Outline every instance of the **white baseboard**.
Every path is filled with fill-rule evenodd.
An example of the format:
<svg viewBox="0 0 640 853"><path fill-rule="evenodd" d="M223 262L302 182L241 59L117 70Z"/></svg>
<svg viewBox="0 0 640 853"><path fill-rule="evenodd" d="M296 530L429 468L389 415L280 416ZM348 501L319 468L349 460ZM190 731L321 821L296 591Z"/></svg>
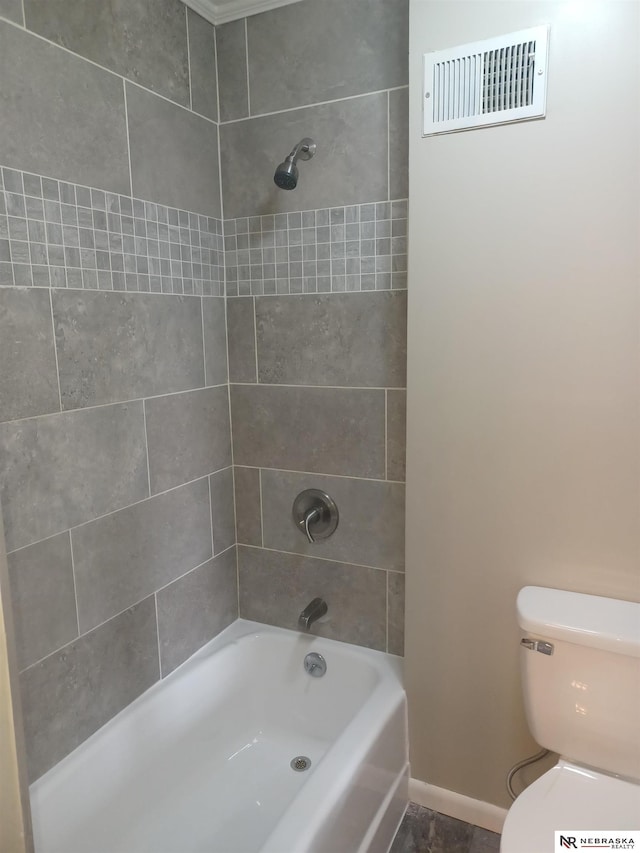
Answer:
<svg viewBox="0 0 640 853"><path fill-rule="evenodd" d="M493 832L501 833L507 810L491 804L411 778L409 782L409 796L410 800L422 806L447 815L484 828Z"/></svg>

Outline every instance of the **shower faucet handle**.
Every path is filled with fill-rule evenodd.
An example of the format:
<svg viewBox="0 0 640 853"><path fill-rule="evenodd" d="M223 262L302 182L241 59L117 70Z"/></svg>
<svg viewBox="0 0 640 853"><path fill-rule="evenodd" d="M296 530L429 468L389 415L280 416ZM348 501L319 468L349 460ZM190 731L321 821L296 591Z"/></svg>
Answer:
<svg viewBox="0 0 640 853"><path fill-rule="evenodd" d="M308 509L304 514L304 531L306 534L309 543L314 543L315 539L310 530L311 523L320 519L321 515L321 508L317 506Z"/></svg>
<svg viewBox="0 0 640 853"><path fill-rule="evenodd" d="M306 536L309 543L313 543L320 539L326 538L333 534L338 525L339 515L337 506L331 497L323 491L316 489L307 489L300 493L295 499L292 510L293 519L296 525Z"/></svg>

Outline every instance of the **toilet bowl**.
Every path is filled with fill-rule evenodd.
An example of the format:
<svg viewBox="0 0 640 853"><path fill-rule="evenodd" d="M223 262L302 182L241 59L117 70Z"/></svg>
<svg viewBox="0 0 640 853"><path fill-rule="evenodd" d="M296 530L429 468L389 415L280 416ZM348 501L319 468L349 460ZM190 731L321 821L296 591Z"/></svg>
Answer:
<svg viewBox="0 0 640 853"><path fill-rule="evenodd" d="M521 672L526 714L531 732L540 745L560 754L559 762L523 791L510 808L502 831L500 853L553 853L558 849L554 833L563 831L606 832L619 836L625 832L640 829L640 604L536 587L525 587L518 596L518 621L524 635L521 644Z"/></svg>
<svg viewBox="0 0 640 853"><path fill-rule="evenodd" d="M621 831L637 829L640 824L640 785L631 781L597 772L562 759L556 765L523 791L509 811L503 828L500 847L501 853L545 853L554 851L554 832L565 830Z"/></svg>

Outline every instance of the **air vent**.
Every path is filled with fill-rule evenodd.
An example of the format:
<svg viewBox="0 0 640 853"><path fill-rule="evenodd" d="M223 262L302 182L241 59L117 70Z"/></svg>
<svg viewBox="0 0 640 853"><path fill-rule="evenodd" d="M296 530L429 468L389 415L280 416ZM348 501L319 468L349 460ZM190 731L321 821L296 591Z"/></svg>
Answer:
<svg viewBox="0 0 640 853"><path fill-rule="evenodd" d="M461 131L478 127L541 118L545 116L549 27L538 27L495 38L424 55L424 136Z"/></svg>

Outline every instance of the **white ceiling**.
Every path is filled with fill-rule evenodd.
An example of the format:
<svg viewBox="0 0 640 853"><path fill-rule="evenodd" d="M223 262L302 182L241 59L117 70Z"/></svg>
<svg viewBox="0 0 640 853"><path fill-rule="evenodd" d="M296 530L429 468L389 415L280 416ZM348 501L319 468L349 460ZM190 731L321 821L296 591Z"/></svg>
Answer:
<svg viewBox="0 0 640 853"><path fill-rule="evenodd" d="M182 0L192 9L213 24L221 24L247 16L266 11L295 2L300 2L300 0Z"/></svg>

